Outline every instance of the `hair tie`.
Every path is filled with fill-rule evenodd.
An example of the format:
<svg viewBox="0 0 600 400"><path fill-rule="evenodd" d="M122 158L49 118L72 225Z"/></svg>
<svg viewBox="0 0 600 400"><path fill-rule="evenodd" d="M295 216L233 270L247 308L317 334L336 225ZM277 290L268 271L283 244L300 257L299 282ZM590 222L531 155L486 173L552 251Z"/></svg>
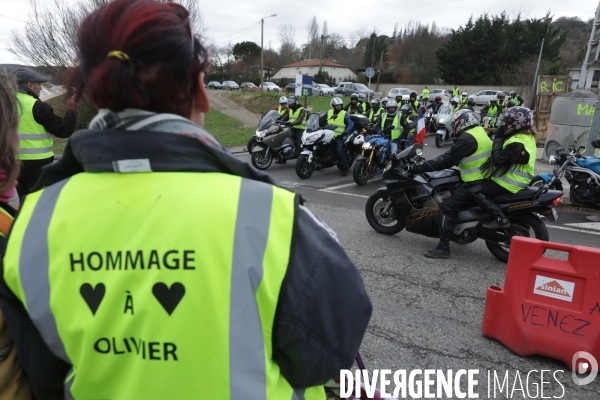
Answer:
<svg viewBox="0 0 600 400"><path fill-rule="evenodd" d="M121 60L122 61L127 61L130 59L128 55L125 53L121 51L111 51L107 54L107 58L114 57L115 57Z"/></svg>

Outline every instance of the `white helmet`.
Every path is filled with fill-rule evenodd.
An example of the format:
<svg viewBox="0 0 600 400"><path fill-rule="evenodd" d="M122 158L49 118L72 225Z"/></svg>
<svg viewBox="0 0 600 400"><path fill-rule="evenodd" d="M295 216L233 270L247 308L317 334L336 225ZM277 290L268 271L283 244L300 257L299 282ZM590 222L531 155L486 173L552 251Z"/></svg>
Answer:
<svg viewBox="0 0 600 400"><path fill-rule="evenodd" d="M397 111L398 105L396 101L392 99L390 99L386 105L386 109L389 115L395 115ZM393 107L395 109L392 111L388 110Z"/></svg>
<svg viewBox="0 0 600 400"><path fill-rule="evenodd" d="M282 107L285 103L286 107L288 103L288 99L284 96L283 96L281 98L280 96L279 102L281 106L282 104Z"/></svg>
<svg viewBox="0 0 600 400"><path fill-rule="evenodd" d="M451 103L455 105L459 103L459 101L460 101L458 97L453 97L450 101Z"/></svg>
<svg viewBox="0 0 600 400"><path fill-rule="evenodd" d="M385 97L381 100L381 103L386 103L390 100L387 96Z"/></svg>
<svg viewBox="0 0 600 400"><path fill-rule="evenodd" d="M461 95L462 96L468 96L468 93L465 91L463 91Z"/></svg>
<svg viewBox="0 0 600 400"><path fill-rule="evenodd" d="M330 106L333 108L335 108L336 105L343 105L343 101L338 97L334 97L330 102Z"/></svg>

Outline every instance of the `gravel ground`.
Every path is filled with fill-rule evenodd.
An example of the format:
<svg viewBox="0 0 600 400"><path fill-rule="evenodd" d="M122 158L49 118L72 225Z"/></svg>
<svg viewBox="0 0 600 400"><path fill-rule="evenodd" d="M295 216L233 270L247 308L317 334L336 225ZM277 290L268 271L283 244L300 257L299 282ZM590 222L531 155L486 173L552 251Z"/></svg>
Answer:
<svg viewBox="0 0 600 400"><path fill-rule="evenodd" d="M231 92L214 90L207 90L210 103L212 108L226 115L236 119L242 122L242 127L247 128L255 128L261 116L260 115L253 113L238 105L230 99Z"/></svg>

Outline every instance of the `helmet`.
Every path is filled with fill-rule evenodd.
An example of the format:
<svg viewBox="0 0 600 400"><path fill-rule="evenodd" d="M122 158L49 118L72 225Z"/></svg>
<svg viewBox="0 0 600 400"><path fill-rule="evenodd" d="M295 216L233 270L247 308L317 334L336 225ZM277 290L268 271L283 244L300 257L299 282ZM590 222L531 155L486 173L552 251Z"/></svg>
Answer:
<svg viewBox="0 0 600 400"><path fill-rule="evenodd" d="M358 95L358 100L362 102L365 100L366 96L364 94L360 93Z"/></svg>
<svg viewBox="0 0 600 400"><path fill-rule="evenodd" d="M381 103L385 104L383 105L387 104L387 103L390 99L388 97L384 97L381 101Z"/></svg>
<svg viewBox="0 0 600 400"><path fill-rule="evenodd" d="M505 95L503 92L501 92L497 94L497 97L500 99L505 99L506 96Z"/></svg>
<svg viewBox="0 0 600 400"><path fill-rule="evenodd" d="M473 107L476 105L476 104L473 98L469 98L467 101L467 105Z"/></svg>
<svg viewBox="0 0 600 400"><path fill-rule="evenodd" d="M380 106L381 102L378 98L373 98L371 101L371 105L374 107L378 107Z"/></svg>
<svg viewBox="0 0 600 400"><path fill-rule="evenodd" d="M466 130L479 125L481 123L473 111L467 109L463 109L458 111L451 116L452 120L451 124L454 134L457 136Z"/></svg>
<svg viewBox="0 0 600 400"><path fill-rule="evenodd" d="M390 99L387 104L386 107L388 114L393 115L397 112L398 105L396 101L392 99ZM390 110L390 108L393 108L393 110Z"/></svg>
<svg viewBox="0 0 600 400"><path fill-rule="evenodd" d="M335 106L338 105L342 106L343 105L343 101L338 97L333 97L331 101L330 100L330 105L334 110L335 108Z"/></svg>
<svg viewBox="0 0 600 400"><path fill-rule="evenodd" d="M517 92L513 90L513 91L510 92L511 97L512 96L516 96L517 94Z"/></svg>
<svg viewBox="0 0 600 400"><path fill-rule="evenodd" d="M508 136L529 128L533 127L533 115L530 109L518 106L520 107L511 107L501 114L498 120L498 126L504 126L504 134Z"/></svg>
<svg viewBox="0 0 600 400"><path fill-rule="evenodd" d="M395 97L396 101L398 102L402 100L402 95L401 93L397 93Z"/></svg>
<svg viewBox="0 0 600 400"><path fill-rule="evenodd" d="M416 100L417 96L417 93L415 91L411 91L410 96L409 94L409 98L413 98L413 96Z"/></svg>
<svg viewBox="0 0 600 400"><path fill-rule="evenodd" d="M442 101L442 97L440 96L436 96L435 98L435 102L437 103L441 103Z"/></svg>
<svg viewBox="0 0 600 400"><path fill-rule="evenodd" d="M453 97L450 102L451 102L452 105L456 105L460 102L459 101L458 97Z"/></svg>
<svg viewBox="0 0 600 400"><path fill-rule="evenodd" d="M464 97L469 95L468 94L466 91L463 91L461 95L462 96Z"/></svg>
<svg viewBox="0 0 600 400"><path fill-rule="evenodd" d="M296 96L292 96L288 98L287 101L288 106L293 107L291 106L296 106L298 105L298 101Z"/></svg>
<svg viewBox="0 0 600 400"><path fill-rule="evenodd" d="M279 101L280 105L285 106L283 105L287 106L288 102L288 99L284 96L280 97Z"/></svg>
<svg viewBox="0 0 600 400"><path fill-rule="evenodd" d="M406 104L401 107L401 111L403 115L407 115L408 114L412 111L410 106Z"/></svg>
<svg viewBox="0 0 600 400"><path fill-rule="evenodd" d="M490 103L497 103L498 99L497 97L494 97L490 99Z"/></svg>
<svg viewBox="0 0 600 400"><path fill-rule="evenodd" d="M516 103L512 100L508 100L506 105L508 109L509 108L516 106Z"/></svg>
<svg viewBox="0 0 600 400"><path fill-rule="evenodd" d="M350 99L353 100L358 100L358 95L357 93L353 93L352 95L351 93Z"/></svg>

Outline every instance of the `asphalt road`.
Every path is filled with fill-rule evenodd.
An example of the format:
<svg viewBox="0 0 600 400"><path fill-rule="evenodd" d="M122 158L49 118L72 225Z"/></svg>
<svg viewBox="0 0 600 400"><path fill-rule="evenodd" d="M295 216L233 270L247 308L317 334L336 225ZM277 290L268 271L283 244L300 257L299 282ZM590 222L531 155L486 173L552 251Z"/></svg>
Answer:
<svg viewBox="0 0 600 400"><path fill-rule="evenodd" d="M600 376L588 386L574 386L570 371L562 362L539 356L521 357L513 353L498 342L482 337L482 324L487 286L503 286L507 266L489 253L484 243L480 240L468 245L452 244L452 258L448 260L431 260L422 256L423 251L436 246L437 240L404 232L391 236L379 235L367 223L364 213L366 198L383 184L379 178L361 187L355 185L350 173L343 178L336 167L315 172L309 180L300 180L295 173L295 159L284 165L274 163L268 170L279 183L300 193L307 199L307 205L337 232L341 243L361 272L373 304L373 315L360 351L368 369L412 370L417 369L479 369L479 383L476 388L479 398L542 398L540 394L534 397L536 385L540 384L540 370L556 371L557 381L546 371L543 397L578 399L600 399ZM600 223L587 223L584 213L559 210L559 220L555 223L548 223L551 241L568 244L600 247ZM495 370L502 381L508 371L510 387L507 383L501 395L498 386L488 394L488 370L493 380ZM435 147L432 137L427 137L424 153L425 158L431 158L448 149L449 145L439 150ZM589 316L593 323L587 333L595 335L597 341L600 322L600 311ZM567 253L549 252L551 256L564 259ZM248 153L237 154L242 161L250 162ZM529 389L529 396L521 390L517 376L522 380L523 390ZM527 374L534 369L539 372L531 374L527 384Z"/></svg>

